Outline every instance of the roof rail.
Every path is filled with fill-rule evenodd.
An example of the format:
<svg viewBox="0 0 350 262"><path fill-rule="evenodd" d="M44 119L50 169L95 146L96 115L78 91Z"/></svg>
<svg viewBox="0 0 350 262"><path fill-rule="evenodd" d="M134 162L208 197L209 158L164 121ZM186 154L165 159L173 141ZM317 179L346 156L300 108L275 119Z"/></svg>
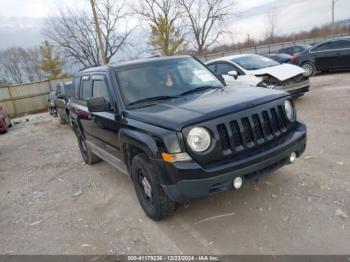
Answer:
<svg viewBox="0 0 350 262"><path fill-rule="evenodd" d="M154 55L147 57L148 58L152 58L163 57L160 55Z"/></svg>
<svg viewBox="0 0 350 262"><path fill-rule="evenodd" d="M88 66L81 69L78 71L80 72L87 69L97 67L101 65L90 65L92 66Z"/></svg>

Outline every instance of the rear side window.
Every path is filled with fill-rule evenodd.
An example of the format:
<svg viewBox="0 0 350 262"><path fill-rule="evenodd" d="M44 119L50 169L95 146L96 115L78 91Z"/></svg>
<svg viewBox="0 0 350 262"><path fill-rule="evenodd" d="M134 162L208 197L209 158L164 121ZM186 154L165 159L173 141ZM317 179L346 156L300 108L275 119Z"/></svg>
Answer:
<svg viewBox="0 0 350 262"><path fill-rule="evenodd" d="M106 81L101 79L95 79L97 80L93 80L92 95L92 97L96 97L95 98L99 97L103 97L107 100L109 100L109 98L107 86Z"/></svg>
<svg viewBox="0 0 350 262"><path fill-rule="evenodd" d="M295 46L294 48L294 52L299 53L304 51L305 49L303 47L299 46Z"/></svg>
<svg viewBox="0 0 350 262"><path fill-rule="evenodd" d="M64 91L66 96L69 97L73 96L74 94L73 89L73 85L69 83L66 83L64 87Z"/></svg>
<svg viewBox="0 0 350 262"><path fill-rule="evenodd" d="M92 87L91 80L84 80L83 78L81 86L80 98L83 100L86 100L92 97Z"/></svg>
<svg viewBox="0 0 350 262"><path fill-rule="evenodd" d="M341 49L350 48L350 41L344 40L340 40L332 42L332 49Z"/></svg>
<svg viewBox="0 0 350 262"><path fill-rule="evenodd" d="M216 63L217 69L217 73L223 75L227 75L229 71L235 70L235 69L232 65L225 63L218 63L217 65Z"/></svg>
<svg viewBox="0 0 350 262"><path fill-rule="evenodd" d="M216 65L214 64L210 64L212 65L207 65L208 68L214 73L215 73L215 69Z"/></svg>
<svg viewBox="0 0 350 262"><path fill-rule="evenodd" d="M312 51L322 51L329 50L333 49L332 44L332 42L328 42L326 43L325 43L315 47L315 48L312 49Z"/></svg>
<svg viewBox="0 0 350 262"><path fill-rule="evenodd" d="M81 77L79 76L75 77L74 76L73 83L73 89L75 90L72 90L72 97L73 95L76 99L77 98L79 97L79 93L80 81Z"/></svg>

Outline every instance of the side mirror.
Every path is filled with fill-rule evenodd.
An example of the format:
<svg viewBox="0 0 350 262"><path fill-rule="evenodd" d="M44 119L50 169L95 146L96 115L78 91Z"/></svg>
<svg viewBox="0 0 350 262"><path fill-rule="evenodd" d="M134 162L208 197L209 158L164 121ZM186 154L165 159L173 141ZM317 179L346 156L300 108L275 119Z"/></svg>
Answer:
<svg viewBox="0 0 350 262"><path fill-rule="evenodd" d="M104 97L99 97L97 98L91 98L87 100L87 105L89 112L102 112L109 111L111 110L111 106L109 102L108 103Z"/></svg>
<svg viewBox="0 0 350 262"><path fill-rule="evenodd" d="M229 76L233 76L236 80L238 76L238 75L237 71L233 70L231 71L229 71L228 74Z"/></svg>

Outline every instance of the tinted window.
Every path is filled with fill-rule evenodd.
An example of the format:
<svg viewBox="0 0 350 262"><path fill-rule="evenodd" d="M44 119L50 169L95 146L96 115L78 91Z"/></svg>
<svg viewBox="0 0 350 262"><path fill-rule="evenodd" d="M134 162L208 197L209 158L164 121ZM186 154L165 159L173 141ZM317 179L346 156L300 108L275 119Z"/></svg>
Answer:
<svg viewBox="0 0 350 262"><path fill-rule="evenodd" d="M106 83L105 81L101 79L102 80L93 80L92 96L95 97L103 97L107 100L109 100L109 97Z"/></svg>
<svg viewBox="0 0 350 262"><path fill-rule="evenodd" d="M86 100L92 97L92 90L91 81L89 80L83 80L82 83L81 94L81 98L82 100Z"/></svg>
<svg viewBox="0 0 350 262"><path fill-rule="evenodd" d="M215 73L215 64L212 64L207 66L211 71Z"/></svg>
<svg viewBox="0 0 350 262"><path fill-rule="evenodd" d="M64 95L64 91L63 86L61 83L57 85L56 90L56 94L57 96L61 96Z"/></svg>
<svg viewBox="0 0 350 262"><path fill-rule="evenodd" d="M187 92L198 88L209 87L216 88L223 87L222 84L211 71L193 58L177 58L175 59L171 59L156 61L149 60L149 62L141 63L136 65L118 69L116 71L119 87L126 104L137 103L146 99L164 97L175 97Z"/></svg>
<svg viewBox="0 0 350 262"><path fill-rule="evenodd" d="M329 50L333 49L333 43L331 42L326 42L328 43L324 43L312 49L312 51L320 51Z"/></svg>
<svg viewBox="0 0 350 262"><path fill-rule="evenodd" d="M218 74L223 75L227 75L229 71L236 70L234 69L236 68L231 65L227 63L218 63L217 65L217 69L216 69Z"/></svg>
<svg viewBox="0 0 350 262"><path fill-rule="evenodd" d="M74 77L73 82L73 89L75 90L72 90L72 96L74 95L75 97L79 97L79 91L80 83L80 79L81 79L79 75L78 77Z"/></svg>
<svg viewBox="0 0 350 262"><path fill-rule="evenodd" d="M67 97L70 97L74 95L74 92L73 87L71 83L65 83L64 88L64 92Z"/></svg>
<svg viewBox="0 0 350 262"><path fill-rule="evenodd" d="M294 49L294 52L297 53L303 52L305 49L304 48L300 46L296 46Z"/></svg>
<svg viewBox="0 0 350 262"><path fill-rule="evenodd" d="M339 49L350 48L350 41L344 40L340 40L332 42L332 46L331 44L332 49Z"/></svg>

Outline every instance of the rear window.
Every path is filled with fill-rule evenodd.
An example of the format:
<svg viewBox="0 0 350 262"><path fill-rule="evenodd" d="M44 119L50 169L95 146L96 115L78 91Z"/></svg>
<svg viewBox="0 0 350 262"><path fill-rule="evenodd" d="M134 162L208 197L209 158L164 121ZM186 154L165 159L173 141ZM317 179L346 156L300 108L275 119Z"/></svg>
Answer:
<svg viewBox="0 0 350 262"><path fill-rule="evenodd" d="M109 98L107 86L105 81L103 80L93 80L93 83L92 96L96 98L100 97L104 97L107 100L109 100Z"/></svg>

